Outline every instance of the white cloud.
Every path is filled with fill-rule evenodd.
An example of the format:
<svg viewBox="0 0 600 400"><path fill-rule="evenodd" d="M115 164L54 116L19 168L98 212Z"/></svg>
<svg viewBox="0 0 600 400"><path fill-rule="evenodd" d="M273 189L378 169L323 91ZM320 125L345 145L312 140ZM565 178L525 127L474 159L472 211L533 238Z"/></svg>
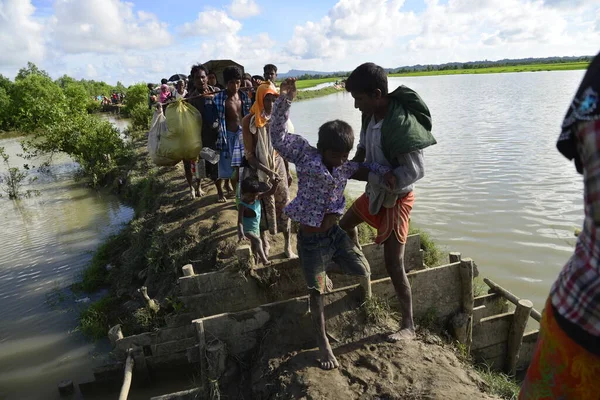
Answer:
<svg viewBox="0 0 600 400"><path fill-rule="evenodd" d="M10 67L21 67L28 61L32 61L37 62L43 59L45 52L45 41L43 33L43 25L33 17L35 9L30 0L0 0L0 65L4 69Z"/></svg>
<svg viewBox="0 0 600 400"><path fill-rule="evenodd" d="M339 0L326 16L317 22L311 21L296 27L292 38L285 48L295 63L325 65L330 70L349 69L366 60L378 62L389 67L422 63L441 63L453 61L568 55L596 54L600 37L594 26L600 25L587 10L592 6L598 8L598 3L590 0L579 0L567 9L566 2L534 0L452 0L442 3L438 0L425 0L426 9L418 14L404 10L404 0ZM588 40L581 40L587 34Z"/></svg>
<svg viewBox="0 0 600 400"><path fill-rule="evenodd" d="M240 22L229 17L225 12L217 10L208 10L199 13L197 18L194 22L186 23L178 29L183 36L210 36L216 39L222 36L233 35L240 31L243 25Z"/></svg>
<svg viewBox="0 0 600 400"><path fill-rule="evenodd" d="M253 0L232 0L229 10L230 15L234 18L239 19L249 18L260 14L260 9L257 3Z"/></svg>
<svg viewBox="0 0 600 400"><path fill-rule="evenodd" d="M98 75L97 71L93 64L88 63L86 67L86 73L88 78L96 78Z"/></svg>
<svg viewBox="0 0 600 400"><path fill-rule="evenodd" d="M292 39L288 42L287 49L290 54L301 59L341 59L350 54L380 52L394 45L397 39L404 36L417 34L420 25L414 13L400 11L404 3L404 0L341 0L318 22L309 21L302 26L296 26Z"/></svg>
<svg viewBox="0 0 600 400"><path fill-rule="evenodd" d="M76 78L91 78L128 84L144 81L156 82L175 73L188 73L192 64L213 59L232 59L244 65L249 73L259 73L266 62L276 63L282 72L289 68L327 71L350 70L362 62L371 61L387 67L490 59L597 54L600 41L600 3L596 0L425 0L425 9L417 13L409 10L403 0L339 0L326 14L296 25L290 38L281 36L275 25L264 25L266 32L249 35L244 30L257 32L252 20L240 20L260 12L255 0L223 0L219 9L204 9L198 4L189 21L176 27L177 41L171 36L166 20L170 14L158 16L144 10L143 2L136 2L136 6L126 0L43 0L50 6L37 11L30 0L0 0L0 72L12 77L28 61L33 61L56 77L66 73ZM273 18L281 19L282 13L273 12Z"/></svg>
<svg viewBox="0 0 600 400"><path fill-rule="evenodd" d="M134 13L133 4L117 0L57 0L54 4L54 14L51 25L56 46L67 53L93 52L98 53L116 53L126 50L134 49L138 50L149 49L166 46L173 41L167 29L167 24L158 20L155 15L142 11Z"/></svg>

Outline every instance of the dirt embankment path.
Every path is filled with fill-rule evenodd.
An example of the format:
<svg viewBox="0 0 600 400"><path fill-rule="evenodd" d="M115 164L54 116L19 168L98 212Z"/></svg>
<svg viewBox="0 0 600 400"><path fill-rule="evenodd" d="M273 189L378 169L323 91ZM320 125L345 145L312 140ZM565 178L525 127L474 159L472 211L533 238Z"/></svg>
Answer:
<svg viewBox="0 0 600 400"><path fill-rule="evenodd" d="M398 329L398 316L390 312L374 322L365 308L347 313L333 324L328 323L328 330L337 340L332 343L341 368L331 371L322 371L316 364L317 351L312 345L294 343L294 330L301 328L292 323L282 323L265 333L264 344L244 370L220 387L227 398L238 398L243 393L245 398L274 399L497 399L483 392L487 387L473 368L459 359L456 349L434 335L421 330L418 340L397 344L385 343L384 334ZM197 274L236 266L235 249L238 244L236 230L237 213L233 198L224 204L218 203L215 188L206 179L202 187L206 194L200 198L191 200L181 164L174 167L154 167L146 154L144 146L140 146L138 162L127 178L128 194L137 205L135 218L123 234L122 242L110 261L115 265L107 278L124 311L143 305L136 291L142 285L147 286L150 296L164 303L165 298L177 295L177 279L184 264L192 264ZM283 258L283 238L278 234L272 241L272 258Z"/></svg>
<svg viewBox="0 0 600 400"><path fill-rule="evenodd" d="M283 320L265 336L262 347L252 367L252 398L269 399L310 399L314 400L339 399L381 400L404 399L457 400L500 399L485 392L490 390L473 367L462 360L457 348L425 329L419 329L417 340L398 343L388 343L385 339L386 335L398 329L398 314L388 311L378 313L373 321L373 312L363 308L348 312L328 323L328 332L336 339L332 346L340 365L339 369L324 371L317 366L318 350L309 346L299 346L293 343L293 331L299 328L291 321Z"/></svg>

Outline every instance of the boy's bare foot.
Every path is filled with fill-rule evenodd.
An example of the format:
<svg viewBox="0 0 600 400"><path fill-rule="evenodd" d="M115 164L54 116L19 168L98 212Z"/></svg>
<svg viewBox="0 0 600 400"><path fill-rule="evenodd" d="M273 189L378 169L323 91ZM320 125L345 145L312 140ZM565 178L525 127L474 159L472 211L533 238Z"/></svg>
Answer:
<svg viewBox="0 0 600 400"><path fill-rule="evenodd" d="M339 363L333 353L331 348L328 344L325 349L321 350L320 367L324 370L331 370L339 367Z"/></svg>
<svg viewBox="0 0 600 400"><path fill-rule="evenodd" d="M196 198L196 194L194 190L195 189L190 189L190 195L192 200Z"/></svg>
<svg viewBox="0 0 600 400"><path fill-rule="evenodd" d="M224 188L228 193L229 195L233 190L233 189L229 180L227 180L224 186Z"/></svg>
<svg viewBox="0 0 600 400"><path fill-rule="evenodd" d="M218 198L217 202L220 203L226 203L227 200L223 194L219 194L218 197Z"/></svg>
<svg viewBox="0 0 600 400"><path fill-rule="evenodd" d="M329 292L333 291L334 285L333 287L333 283L330 278L326 275L325 274L326 282L326 286L327 292Z"/></svg>
<svg viewBox="0 0 600 400"><path fill-rule="evenodd" d="M415 331L414 329L404 328L399 331L399 332L392 334L387 337L387 340L394 343L402 341L410 340L414 340L416 337Z"/></svg>
<svg viewBox="0 0 600 400"><path fill-rule="evenodd" d="M263 250L267 258L270 254L270 246L269 242L265 240L264 242L263 240Z"/></svg>
<svg viewBox="0 0 600 400"><path fill-rule="evenodd" d="M197 188L195 192L196 197L201 197L205 195L205 192L201 190L203 189Z"/></svg>

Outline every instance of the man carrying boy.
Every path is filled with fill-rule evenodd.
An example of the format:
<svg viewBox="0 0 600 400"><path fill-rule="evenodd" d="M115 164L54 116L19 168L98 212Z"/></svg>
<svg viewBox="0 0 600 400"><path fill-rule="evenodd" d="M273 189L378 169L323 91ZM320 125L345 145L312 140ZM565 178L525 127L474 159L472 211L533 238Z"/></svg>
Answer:
<svg viewBox="0 0 600 400"><path fill-rule="evenodd" d="M370 174L364 195L358 198L341 220L340 225L358 245L356 227L359 223L366 222L378 230L375 242L384 244L384 258L387 271L390 276L400 303L402 318L400 331L389 336L388 340L395 341L415 338L415 331L412 313L412 299L411 290L404 266L404 247L408 234L410 213L414 202L413 184L424 176L424 168L423 149L436 143L431 133L431 116L428 108L418 94L405 86L401 86L393 92L388 94L387 74L383 68L372 63L367 63L359 66L352 72L346 82L346 90L350 92L355 100L355 105L362 113L362 125L360 140L354 160L372 162L392 168L398 185L392 190L387 189L376 176Z"/></svg>
<svg viewBox="0 0 600 400"><path fill-rule="evenodd" d="M275 104L271 119L270 132L273 147L283 158L296 165L298 177L298 195L285 209L285 213L293 220L299 222L298 243L298 252L310 295L310 307L312 316L318 331L318 338L321 368L328 370L339 366L327 338L325 328L324 307L322 295L326 290L326 268L331 272L340 272L364 277L368 296L370 267L362 252L339 226L337 222L345 207L344 189L349 178L366 180L370 171L375 172L393 188L395 184L395 178L390 168L382 167L376 164L362 164L347 160L354 143L354 134L351 127L345 122L338 120L327 122L319 128L317 148L313 147L302 136L287 133L287 123L291 103L297 93L294 79L287 79L281 86L281 95ZM335 270L329 267L331 260L336 263Z"/></svg>
<svg viewBox="0 0 600 400"><path fill-rule="evenodd" d="M218 176L217 187L219 194L218 203L227 201L220 190L222 181L225 180L225 187L228 192L233 191L230 181L234 172L238 173L242 160L244 150L241 127L241 122L243 117L248 114L252 105L251 100L247 94L240 90L242 79L242 74L239 68L232 66L224 69L223 74L226 84L226 90L219 93L215 96L214 100L217 110L220 123L219 128L219 134L217 142L217 148L220 152L220 158L218 166Z"/></svg>

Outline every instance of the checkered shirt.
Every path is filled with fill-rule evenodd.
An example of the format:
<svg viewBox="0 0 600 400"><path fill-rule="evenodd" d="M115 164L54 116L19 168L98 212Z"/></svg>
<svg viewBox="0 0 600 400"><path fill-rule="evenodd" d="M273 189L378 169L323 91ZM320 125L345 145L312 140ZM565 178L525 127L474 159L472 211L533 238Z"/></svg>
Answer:
<svg viewBox="0 0 600 400"><path fill-rule="evenodd" d="M226 119L225 104L228 97L226 89L215 95L214 99L215 107L216 105L219 121L219 133L216 146L218 150L224 150L228 149L227 145L226 124ZM244 91L238 91L242 104L242 117L248 114L252 105L252 100Z"/></svg>
<svg viewBox="0 0 600 400"><path fill-rule="evenodd" d="M582 231L579 236L574 254L564 267L552 288L551 295L552 303L561 315L574 324L579 326L592 335L600 337L600 187L600 120L593 120L579 125L577 129L577 150L583 166L585 217Z"/></svg>

